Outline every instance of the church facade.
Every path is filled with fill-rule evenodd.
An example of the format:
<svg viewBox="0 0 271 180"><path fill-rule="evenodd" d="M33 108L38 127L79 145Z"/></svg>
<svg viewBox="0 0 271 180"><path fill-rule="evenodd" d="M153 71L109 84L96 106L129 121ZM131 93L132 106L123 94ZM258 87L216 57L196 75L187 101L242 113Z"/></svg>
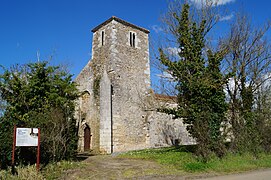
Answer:
<svg viewBox="0 0 271 180"><path fill-rule="evenodd" d="M93 29L92 53L92 57L74 81L79 85L80 97L77 102L76 115L79 132L79 137L78 150L82 152L91 150L102 153L109 153L148 148L167 146L175 144L189 144L194 142L188 135L184 125L180 119L175 120L169 115L154 111L158 105L174 105L174 102L168 97L154 94L151 88L149 54L149 30L135 25L121 19L113 16Z"/></svg>

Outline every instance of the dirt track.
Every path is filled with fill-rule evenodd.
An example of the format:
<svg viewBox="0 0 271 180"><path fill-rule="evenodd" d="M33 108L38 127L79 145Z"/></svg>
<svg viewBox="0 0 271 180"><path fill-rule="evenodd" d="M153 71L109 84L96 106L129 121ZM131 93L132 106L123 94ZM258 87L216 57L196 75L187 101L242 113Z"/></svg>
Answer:
<svg viewBox="0 0 271 180"><path fill-rule="evenodd" d="M66 171L60 179L70 180L97 179L102 179L106 180L111 179L184 179L184 177L180 175L168 175L174 173L175 174L178 172L174 172L169 168L160 166L156 163L151 161L128 159L115 158L111 156L92 156L82 162L85 163L85 167L80 169L75 169Z"/></svg>

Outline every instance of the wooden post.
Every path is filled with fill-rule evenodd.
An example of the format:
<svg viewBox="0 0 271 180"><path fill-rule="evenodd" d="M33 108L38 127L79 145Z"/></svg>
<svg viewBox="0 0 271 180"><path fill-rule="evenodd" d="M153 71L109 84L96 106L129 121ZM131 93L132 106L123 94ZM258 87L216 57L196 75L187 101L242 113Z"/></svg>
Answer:
<svg viewBox="0 0 271 180"><path fill-rule="evenodd" d="M40 164L40 128L38 128L38 140L37 155L37 165L36 163L37 172L39 172Z"/></svg>
<svg viewBox="0 0 271 180"><path fill-rule="evenodd" d="M13 141L12 156L12 173L14 176L15 172L15 155L16 141L16 125L14 125L13 137Z"/></svg>

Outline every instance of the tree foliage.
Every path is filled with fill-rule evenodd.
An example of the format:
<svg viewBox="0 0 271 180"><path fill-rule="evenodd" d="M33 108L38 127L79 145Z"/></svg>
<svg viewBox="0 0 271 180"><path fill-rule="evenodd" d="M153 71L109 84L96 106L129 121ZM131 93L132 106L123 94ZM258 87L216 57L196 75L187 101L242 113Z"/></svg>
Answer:
<svg viewBox="0 0 271 180"><path fill-rule="evenodd" d="M57 66L51 66L46 62L38 62L36 63L31 63L21 66L17 65L3 71L0 75L0 92L2 100L4 100L6 106L3 115L0 120L0 145L1 167L3 168L10 160L10 156L12 145L13 126L22 127L35 127L41 129L41 148L42 162L45 163L52 160L56 161L73 156L76 150L76 132L75 119L73 118L74 112L75 100L77 97L76 85L72 81L72 76ZM35 154L34 149L21 147L17 149L17 156L19 161L23 163L28 163L36 159L30 154Z"/></svg>
<svg viewBox="0 0 271 180"><path fill-rule="evenodd" d="M184 118L184 121L187 125L187 129L193 138L195 138L198 144L198 154L206 160L211 153L214 152L221 157L224 154L223 141L222 135L220 129L225 119L225 113L227 109L227 106L225 102L225 95L223 91L223 86L226 82L223 77L220 70L220 65L225 53L224 51L213 52L212 50L206 48L205 42L206 28L206 20L202 19L200 22L196 22L191 19L189 15L189 10L190 8L188 4L184 4L180 15L175 13L174 17L177 21L176 25L177 33L175 34L179 47L178 60L171 60L162 49L159 49L161 63L166 66L168 74L169 72L176 81L176 89L178 92L178 107L174 109L163 109L164 112L172 114L177 118Z"/></svg>

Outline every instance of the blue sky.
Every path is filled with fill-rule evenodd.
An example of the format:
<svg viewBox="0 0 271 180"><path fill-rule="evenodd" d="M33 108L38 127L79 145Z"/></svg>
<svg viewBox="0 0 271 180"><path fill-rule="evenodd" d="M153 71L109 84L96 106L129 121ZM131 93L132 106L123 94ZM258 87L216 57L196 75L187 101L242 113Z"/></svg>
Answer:
<svg viewBox="0 0 271 180"><path fill-rule="evenodd" d="M167 0L68 0L0 0L0 64L8 67L13 64L19 63L20 64L37 61L37 50L40 54L40 59L45 60L52 56L51 64L64 64L69 66L70 72L76 76L85 65L91 56L91 42L92 34L90 30L112 16L116 16L134 24L141 26L150 30L150 36L154 41L160 32L155 32L153 28L155 26L159 28L160 23L159 16L167 10ZM227 9L228 20L219 23L217 29L221 34L225 33L226 25L230 23L231 19L234 18L234 14L238 12L240 7L251 16L254 24L261 24L268 19L271 19L271 13L269 9L271 6L271 1L267 0L219 0L226 4L220 5Z"/></svg>

